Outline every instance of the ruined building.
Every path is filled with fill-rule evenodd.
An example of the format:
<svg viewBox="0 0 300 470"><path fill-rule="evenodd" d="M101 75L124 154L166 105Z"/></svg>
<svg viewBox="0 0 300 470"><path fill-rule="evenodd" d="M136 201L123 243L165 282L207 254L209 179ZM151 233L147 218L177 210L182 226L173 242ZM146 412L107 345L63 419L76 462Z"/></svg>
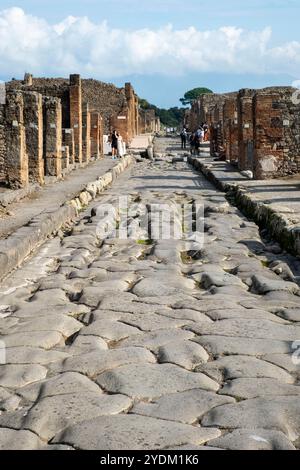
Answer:
<svg viewBox="0 0 300 470"><path fill-rule="evenodd" d="M228 161L236 164L240 170L248 170L252 171L256 179L263 179L287 176L300 172L300 103L298 91L291 87L271 87L263 89L242 89L238 93L218 94L210 94L204 95L193 103L191 110L187 113L186 122L190 130L195 130L201 123L206 121L210 127L211 155L225 156Z"/></svg>
<svg viewBox="0 0 300 470"><path fill-rule="evenodd" d="M155 115L151 117L149 126L140 128L140 116L138 98L130 83L126 83L125 88L118 88L113 85L90 79L82 80L80 75L70 75L70 79L35 78L30 74L25 74L24 80L13 80L6 84L6 103L0 105L0 182L7 184L11 188L19 188L31 183L45 184L45 175L60 178L75 167L87 165L91 159L97 159L103 157L103 135L110 133L113 127L120 133L127 144L140 132L152 132L152 121L155 122Z"/></svg>

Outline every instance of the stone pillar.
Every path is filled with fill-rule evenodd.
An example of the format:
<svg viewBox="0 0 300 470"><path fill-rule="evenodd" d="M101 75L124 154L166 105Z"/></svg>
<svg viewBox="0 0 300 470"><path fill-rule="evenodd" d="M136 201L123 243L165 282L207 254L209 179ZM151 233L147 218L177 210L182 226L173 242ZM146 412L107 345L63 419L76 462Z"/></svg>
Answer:
<svg viewBox="0 0 300 470"><path fill-rule="evenodd" d="M128 141L131 141L135 134L135 97L133 89L131 83L125 83L125 93L127 102L128 110Z"/></svg>
<svg viewBox="0 0 300 470"><path fill-rule="evenodd" d="M82 99L81 80L80 75L70 75L70 87L69 91L70 99L70 126L73 130L74 134L75 146L75 159L77 163L82 163Z"/></svg>
<svg viewBox="0 0 300 470"><path fill-rule="evenodd" d="M239 91L237 100L238 122L238 151L239 155L238 164L240 170L249 170L253 171L254 157L254 146L253 123L253 98L255 94L255 90L251 89L243 89Z"/></svg>
<svg viewBox="0 0 300 470"><path fill-rule="evenodd" d="M46 175L60 177L62 168L62 118L62 108L60 99L56 98L44 97L44 154L46 171Z"/></svg>
<svg viewBox="0 0 300 470"><path fill-rule="evenodd" d="M104 135L104 120L102 116L100 116L100 120L99 135L99 149L100 157L101 159L104 155L104 141L103 143Z"/></svg>
<svg viewBox="0 0 300 470"><path fill-rule="evenodd" d="M21 188L27 185L29 181L28 168L28 157L26 151L26 140L24 122L24 107L23 96L21 92L14 91L7 93L6 102L6 150L7 152L5 166L5 170L9 186L13 189Z"/></svg>
<svg viewBox="0 0 300 470"><path fill-rule="evenodd" d="M69 169L70 161L69 151L69 147L67 146L62 146L61 150L62 152L62 170L66 171L66 173Z"/></svg>
<svg viewBox="0 0 300 470"><path fill-rule="evenodd" d="M44 184L44 171L43 148L43 112L42 95L35 92L23 92L24 106L24 119L26 138L26 151L28 156L29 174L29 181L35 183Z"/></svg>
<svg viewBox="0 0 300 470"><path fill-rule="evenodd" d="M63 142L64 146L68 146L69 150L69 161L70 165L73 165L75 162L75 147L74 134L73 129L63 129Z"/></svg>
<svg viewBox="0 0 300 470"><path fill-rule="evenodd" d="M93 111L92 113L91 111L91 129L90 133L91 141L91 156L96 159L99 159L100 155L100 125L101 127L100 118L100 114L97 112Z"/></svg>
<svg viewBox="0 0 300 470"><path fill-rule="evenodd" d="M90 141L91 133L91 116L89 111L89 107L88 103L84 103L82 109L82 159L83 163L87 163L90 161L91 155L91 139Z"/></svg>

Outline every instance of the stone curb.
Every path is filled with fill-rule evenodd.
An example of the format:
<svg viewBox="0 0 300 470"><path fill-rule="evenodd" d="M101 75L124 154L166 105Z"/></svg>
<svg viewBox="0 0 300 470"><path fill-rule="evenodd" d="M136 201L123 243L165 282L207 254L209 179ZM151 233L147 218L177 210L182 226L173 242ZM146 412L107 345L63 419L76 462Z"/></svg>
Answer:
<svg viewBox="0 0 300 470"><path fill-rule="evenodd" d="M58 208L52 209L32 219L29 224L20 228L6 239L0 241L0 280L2 280L22 263L26 257L27 257L46 241L49 237L59 230L66 223L71 222L78 216L79 212L85 209L87 205L106 189L127 168L134 162L134 158L130 155L125 157L114 167L95 181L88 183L78 194L78 196L66 202Z"/></svg>
<svg viewBox="0 0 300 470"><path fill-rule="evenodd" d="M254 220L260 228L268 229L272 236L279 242L282 247L296 256L300 256L300 226L296 225L292 225L286 217L264 203L256 200L253 197L246 189L235 183L225 183L219 180L209 165L194 157L189 156L188 161L195 169L199 171L211 182L219 189L225 193L244 214Z"/></svg>

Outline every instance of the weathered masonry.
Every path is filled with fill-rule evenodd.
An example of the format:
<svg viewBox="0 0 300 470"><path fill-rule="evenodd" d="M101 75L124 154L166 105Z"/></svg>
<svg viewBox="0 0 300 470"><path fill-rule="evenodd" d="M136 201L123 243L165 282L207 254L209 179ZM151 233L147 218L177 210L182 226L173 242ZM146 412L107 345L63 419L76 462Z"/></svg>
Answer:
<svg viewBox="0 0 300 470"><path fill-rule="evenodd" d="M300 105L297 90L291 87L272 87L258 90L248 89L243 89L238 92L220 95L216 94L203 95L200 99L194 102L186 118L186 122L190 129L194 130L203 122L207 122L210 128L211 154L225 158L238 166L240 170L250 170L256 179L264 179L292 175L300 172Z"/></svg>
<svg viewBox="0 0 300 470"><path fill-rule="evenodd" d="M71 74L69 80L63 79L36 78L27 73L22 81L14 80L6 84L6 103L0 105L0 183L8 185L12 189L24 187L29 183L44 184L48 176L60 178L76 167L86 165L93 159L100 159L103 155L103 135L114 128L119 132L127 144L140 132L155 132L155 114L148 119L146 126L140 129L140 115L138 98L130 83L126 83L124 88L117 88L112 85L94 80L82 80L79 74Z"/></svg>
<svg viewBox="0 0 300 470"><path fill-rule="evenodd" d="M125 83L125 94L126 100L120 112L113 114L110 119L110 131L116 130L123 138L123 139L127 144L138 134L139 130L139 123L138 98L135 93L130 83Z"/></svg>

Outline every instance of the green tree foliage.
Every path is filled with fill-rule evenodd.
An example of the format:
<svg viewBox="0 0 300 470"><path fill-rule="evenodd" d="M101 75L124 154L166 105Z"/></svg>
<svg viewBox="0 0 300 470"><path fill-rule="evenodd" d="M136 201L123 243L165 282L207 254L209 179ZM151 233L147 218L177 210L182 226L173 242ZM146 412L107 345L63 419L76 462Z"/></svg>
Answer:
<svg viewBox="0 0 300 470"><path fill-rule="evenodd" d="M181 126L184 118L185 108L172 107L168 109L158 108L157 106L150 104L147 100L140 98L139 102L141 109L147 110L150 109L154 109L156 114L160 119L161 123L165 126L170 127L176 127Z"/></svg>
<svg viewBox="0 0 300 470"><path fill-rule="evenodd" d="M213 91L207 88L203 87L199 87L188 91L185 93L184 97L180 99L181 102L184 106L191 105L191 103L202 95L202 94L213 93Z"/></svg>

